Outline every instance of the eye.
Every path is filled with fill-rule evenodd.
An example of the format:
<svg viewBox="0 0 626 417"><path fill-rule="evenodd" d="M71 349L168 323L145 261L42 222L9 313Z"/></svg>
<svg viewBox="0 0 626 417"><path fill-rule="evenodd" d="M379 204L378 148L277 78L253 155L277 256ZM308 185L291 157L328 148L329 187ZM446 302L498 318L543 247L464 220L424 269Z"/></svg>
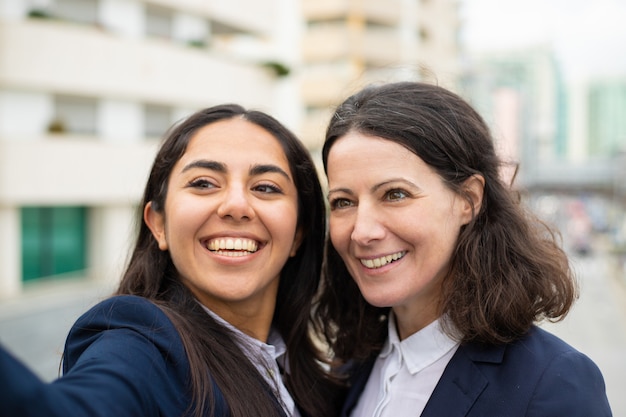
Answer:
<svg viewBox="0 0 626 417"><path fill-rule="evenodd" d="M331 210L339 209L343 209L354 206L353 202L347 199L343 198L335 198L330 200L329 204Z"/></svg>
<svg viewBox="0 0 626 417"><path fill-rule="evenodd" d="M258 191L258 192L270 194L277 193L282 194L282 189L277 186L273 184L259 184L253 188L254 191Z"/></svg>
<svg viewBox="0 0 626 417"><path fill-rule="evenodd" d="M206 189L215 188L217 187L214 183L209 180L205 178L198 178L193 180L188 183L188 187L192 188L201 189Z"/></svg>
<svg viewBox="0 0 626 417"><path fill-rule="evenodd" d="M388 201L397 201L402 200L408 197L409 197L409 193L403 190L399 189L391 189L386 192L384 196L384 199Z"/></svg>

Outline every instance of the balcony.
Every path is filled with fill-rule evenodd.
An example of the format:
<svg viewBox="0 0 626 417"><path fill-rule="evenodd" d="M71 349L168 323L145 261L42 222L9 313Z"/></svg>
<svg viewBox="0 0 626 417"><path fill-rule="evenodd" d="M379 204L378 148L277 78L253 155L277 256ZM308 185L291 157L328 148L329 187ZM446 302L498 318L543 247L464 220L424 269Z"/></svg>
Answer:
<svg viewBox="0 0 626 417"><path fill-rule="evenodd" d="M247 0L151 0L149 3L177 10L185 11L200 16L204 16L208 19L221 25L230 27L241 32L253 32L260 35L269 34L273 31L275 21L276 9L275 11L276 2L269 1ZM245 9L245 13L240 12Z"/></svg>
<svg viewBox="0 0 626 417"><path fill-rule="evenodd" d="M0 140L0 205L7 202L11 205L99 205L136 204L141 195L158 145L156 141L123 144L103 143L88 137L42 137L36 140L20 142Z"/></svg>
<svg viewBox="0 0 626 417"><path fill-rule="evenodd" d="M201 107L222 102L238 102L247 106L266 108L272 101L274 80L265 70L255 63L238 62L235 57L216 54L207 49L192 48L162 40L122 38L97 29L64 22L28 20L20 22L0 22L0 87L45 91L55 93L116 98L189 107Z"/></svg>
<svg viewBox="0 0 626 417"><path fill-rule="evenodd" d="M382 24L395 25L400 21L402 14L402 9L401 0L387 0L383 1L377 0L303 0L302 5L304 14L308 20L332 20L349 17L358 17L368 21Z"/></svg>
<svg viewBox="0 0 626 417"><path fill-rule="evenodd" d="M311 63L344 59L356 59L368 65L379 65L383 66L402 61L403 55L398 34L394 28L387 28L378 26L372 27L366 26L354 27L344 23L334 23L330 24L321 24L311 28L304 37L302 49L304 60Z"/></svg>

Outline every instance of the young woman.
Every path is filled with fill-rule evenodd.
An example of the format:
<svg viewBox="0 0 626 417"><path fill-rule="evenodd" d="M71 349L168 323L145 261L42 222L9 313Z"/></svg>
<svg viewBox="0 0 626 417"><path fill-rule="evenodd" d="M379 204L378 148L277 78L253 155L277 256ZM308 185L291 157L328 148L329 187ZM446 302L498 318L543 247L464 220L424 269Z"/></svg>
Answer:
<svg viewBox="0 0 626 417"><path fill-rule="evenodd" d="M199 111L170 131L155 159L141 204L142 218L136 245L116 295L93 308L76 321L67 339L63 365L64 376L50 384L44 384L5 351L0 352L0 417L59 416L87 417L108 416L176 417L187 416L329 416L335 414L335 400L340 392L321 366L323 359L309 333L311 301L318 288L325 231L325 207L316 172L308 152L292 133L270 116L235 105L223 105Z"/></svg>
<svg viewBox="0 0 626 417"><path fill-rule="evenodd" d="M328 258L317 315L338 362L350 377L351 385L343 416L450 416L485 417L611 416L603 378L595 364L580 352L535 325L541 319L558 320L566 315L577 295L577 287L566 256L548 228L523 209L515 192L502 182L492 139L484 121L462 98L440 87L421 83L404 82L366 88L339 105L328 127L322 157L328 178L330 210Z"/></svg>

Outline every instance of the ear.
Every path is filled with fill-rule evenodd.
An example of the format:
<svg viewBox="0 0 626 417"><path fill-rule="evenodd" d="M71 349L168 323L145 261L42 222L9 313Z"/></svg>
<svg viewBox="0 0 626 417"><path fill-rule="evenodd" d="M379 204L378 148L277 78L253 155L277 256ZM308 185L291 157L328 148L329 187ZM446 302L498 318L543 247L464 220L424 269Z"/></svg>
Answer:
<svg viewBox="0 0 626 417"><path fill-rule="evenodd" d="M296 254L303 240L304 236L304 232L303 232L301 227L298 227L295 234L294 239L290 253L290 257L294 257Z"/></svg>
<svg viewBox="0 0 626 417"><path fill-rule="evenodd" d="M468 224L479 212L481 208L484 192L485 179L482 175L475 174L464 181L462 188L464 192L464 196L462 208L463 224Z"/></svg>
<svg viewBox="0 0 626 417"><path fill-rule="evenodd" d="M159 248L163 251L167 250L168 248L165 231L165 219L163 213L155 210L153 207L152 201L146 204L144 211L144 221L148 227L151 231L158 244Z"/></svg>

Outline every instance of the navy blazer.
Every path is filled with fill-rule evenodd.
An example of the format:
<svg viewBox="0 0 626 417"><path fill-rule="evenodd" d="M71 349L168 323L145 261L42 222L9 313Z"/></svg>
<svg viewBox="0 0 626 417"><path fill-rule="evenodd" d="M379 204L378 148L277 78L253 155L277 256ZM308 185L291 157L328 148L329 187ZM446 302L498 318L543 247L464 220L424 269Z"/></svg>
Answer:
<svg viewBox="0 0 626 417"><path fill-rule="evenodd" d="M170 320L157 306L144 298L133 296L117 296L101 302L79 318L70 331L66 343L63 365L64 377L48 384L43 382L6 351L0 348L0 417L176 417L190 416L191 393L189 388L190 366L180 336ZM216 416L228 416L228 409L220 389L214 385Z"/></svg>
<svg viewBox="0 0 626 417"><path fill-rule="evenodd" d="M598 367L586 356L555 336L533 325L529 333L522 339L510 344L498 346L487 346L475 344L461 345L451 359L425 407L420 417L608 417L612 415L605 392L604 380ZM352 384L341 415L349 416L365 386L374 363L373 359L355 371Z"/></svg>

